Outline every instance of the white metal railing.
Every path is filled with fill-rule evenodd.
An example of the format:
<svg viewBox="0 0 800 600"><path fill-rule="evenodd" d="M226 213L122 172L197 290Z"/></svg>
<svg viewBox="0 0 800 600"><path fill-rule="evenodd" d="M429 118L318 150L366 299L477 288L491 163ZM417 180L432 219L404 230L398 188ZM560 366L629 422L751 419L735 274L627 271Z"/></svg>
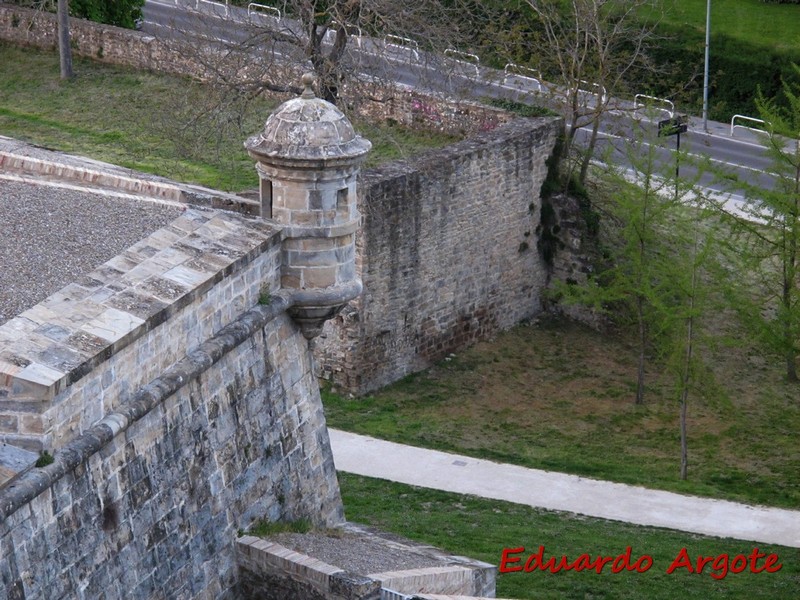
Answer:
<svg viewBox="0 0 800 600"><path fill-rule="evenodd" d="M601 103L605 104L607 100L607 94L606 89L602 85L584 80L579 80L578 85L576 88L576 92L577 92L593 96L597 96L599 91L601 99ZM588 86L589 89L581 87L581 85Z"/></svg>
<svg viewBox="0 0 800 600"><path fill-rule="evenodd" d="M361 28L355 25L348 23L344 23L344 28L348 36L355 38L357 47L362 48L362 43L363 33ZM327 37L333 37L339 25L338 21L332 20L330 26L324 35ZM325 40L331 44L333 40Z"/></svg>
<svg viewBox="0 0 800 600"><path fill-rule="evenodd" d="M279 21L283 18L280 9L274 7L256 3L249 3L247 9L248 13L248 17L252 17L253 14L262 16Z"/></svg>
<svg viewBox="0 0 800 600"><path fill-rule="evenodd" d="M414 39L388 34L384 38L384 45L387 47L391 47L410 52L414 59L418 61L419 59L419 44Z"/></svg>
<svg viewBox="0 0 800 600"><path fill-rule="evenodd" d="M755 131L763 132L765 130L762 128L752 127L744 125L735 125L735 121L739 119L761 125L769 125L765 120L759 119L737 114L733 116L731 120L730 135L733 136L734 134L735 127L738 127Z"/></svg>
<svg viewBox="0 0 800 600"><path fill-rule="evenodd" d="M670 100L642 94L636 94L634 98L634 111L635 111L648 106L667 113L671 119L674 115L674 103ZM657 104L662 104L669 107L657 106ZM640 102L640 99L646 100L646 102Z"/></svg>
<svg viewBox="0 0 800 600"><path fill-rule="evenodd" d="M479 68L480 58L475 54L465 52L452 48L447 48L444 52L445 56L453 59L455 62L472 66L475 70L475 77L479 76L480 73Z"/></svg>
<svg viewBox="0 0 800 600"><path fill-rule="evenodd" d="M523 79L535 83L537 93L542 91L541 75L539 71L533 68L513 63L507 63L504 68L504 74L503 85L507 85L509 76Z"/></svg>

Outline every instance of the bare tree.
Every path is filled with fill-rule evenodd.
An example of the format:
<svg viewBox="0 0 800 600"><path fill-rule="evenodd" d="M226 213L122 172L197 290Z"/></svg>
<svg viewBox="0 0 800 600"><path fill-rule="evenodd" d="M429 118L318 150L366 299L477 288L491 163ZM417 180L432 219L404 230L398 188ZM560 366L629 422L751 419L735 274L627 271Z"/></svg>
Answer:
<svg viewBox="0 0 800 600"><path fill-rule="evenodd" d="M235 38L225 41L213 30L214 21L198 14L196 27L190 32L181 32L184 40L195 38L192 60L199 60L216 82L257 93L261 90L286 91L291 82L296 84L298 72L312 70L317 76L320 97L338 104L344 86L354 87L374 80L385 81L394 79L393 72L398 69L411 73L417 86L440 77L449 63L444 58L445 50L462 47L474 18L474 6L467 0L444 2L429 0L410 2L402 0L261 0L262 7L230 8L228 19L245 19L247 23ZM209 52L208 45L215 46L215 52Z"/></svg>
<svg viewBox="0 0 800 600"><path fill-rule="evenodd" d="M600 121L612 106L612 98L624 92L625 83L635 69L647 65L646 49L648 40L652 38L657 21L647 16L659 14L660 0L525 0L539 20L539 36L537 40L538 70L547 76L559 78L556 86L550 90L563 105L568 128L563 153L568 157L574 148L576 130L591 125L591 133L587 149L580 162L580 180L584 181L596 145Z"/></svg>

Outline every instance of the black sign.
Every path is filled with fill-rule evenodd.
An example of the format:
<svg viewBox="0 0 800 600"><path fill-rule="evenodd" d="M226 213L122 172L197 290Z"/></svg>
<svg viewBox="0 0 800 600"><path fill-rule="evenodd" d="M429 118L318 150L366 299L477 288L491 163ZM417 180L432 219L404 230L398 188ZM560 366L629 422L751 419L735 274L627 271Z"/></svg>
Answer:
<svg viewBox="0 0 800 600"><path fill-rule="evenodd" d="M664 120L658 122L658 136L669 136L687 132L688 128L688 115L677 115L677 116Z"/></svg>

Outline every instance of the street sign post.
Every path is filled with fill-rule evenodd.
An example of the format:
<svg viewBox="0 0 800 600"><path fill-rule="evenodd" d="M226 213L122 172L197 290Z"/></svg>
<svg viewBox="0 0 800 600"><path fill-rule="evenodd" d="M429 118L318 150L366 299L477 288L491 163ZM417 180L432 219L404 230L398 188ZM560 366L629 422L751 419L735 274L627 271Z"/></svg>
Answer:
<svg viewBox="0 0 800 600"><path fill-rule="evenodd" d="M664 137L674 135L679 135L688 131L688 115L676 115L676 116L668 119L662 120L658 122L658 133L659 137Z"/></svg>
<svg viewBox="0 0 800 600"><path fill-rule="evenodd" d="M675 200L677 203L679 193L680 139L680 134L688 132L688 115L684 115L675 116L658 122L658 137L676 136L676 167L675 174L676 178L675 185Z"/></svg>

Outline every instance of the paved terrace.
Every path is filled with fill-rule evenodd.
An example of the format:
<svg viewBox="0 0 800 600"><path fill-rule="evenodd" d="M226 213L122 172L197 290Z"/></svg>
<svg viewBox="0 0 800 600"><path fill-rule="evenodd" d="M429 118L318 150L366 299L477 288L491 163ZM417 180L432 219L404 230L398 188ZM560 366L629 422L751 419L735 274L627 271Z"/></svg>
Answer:
<svg viewBox="0 0 800 600"><path fill-rule="evenodd" d="M87 273L177 217L187 204L227 209L248 214L258 213L259 203L241 197L197 186L184 184L87 158L65 154L0 136L0 325Z"/></svg>
<svg viewBox="0 0 800 600"><path fill-rule="evenodd" d="M221 195L193 186L180 186L163 179L92 160L51 151L0 136L0 326L121 253L144 237L168 225L185 211L187 199L199 204L220 204ZM0 482L7 481L37 458L27 451L0 442ZM0 343L0 360L5 352Z"/></svg>
<svg viewBox="0 0 800 600"><path fill-rule="evenodd" d="M183 207L101 191L93 192L76 188L71 189L32 181L24 182L0 173L0 325L86 274L159 228L164 227L181 214Z"/></svg>

